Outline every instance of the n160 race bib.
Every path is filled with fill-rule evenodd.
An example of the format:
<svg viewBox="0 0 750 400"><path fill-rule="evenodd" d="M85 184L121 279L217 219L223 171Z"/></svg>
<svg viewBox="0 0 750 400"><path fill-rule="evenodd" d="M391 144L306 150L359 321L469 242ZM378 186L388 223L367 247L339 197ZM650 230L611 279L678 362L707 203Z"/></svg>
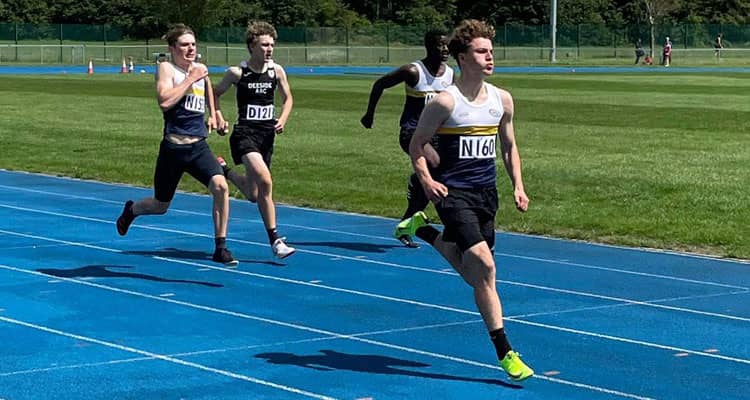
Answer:
<svg viewBox="0 0 750 400"><path fill-rule="evenodd" d="M255 105L247 105L245 120L254 120L261 121L270 120L274 118L274 105L261 106Z"/></svg>
<svg viewBox="0 0 750 400"><path fill-rule="evenodd" d="M496 141L496 135L489 135L485 136L461 136L459 146L459 159L477 159L496 158L496 153L495 147Z"/></svg>

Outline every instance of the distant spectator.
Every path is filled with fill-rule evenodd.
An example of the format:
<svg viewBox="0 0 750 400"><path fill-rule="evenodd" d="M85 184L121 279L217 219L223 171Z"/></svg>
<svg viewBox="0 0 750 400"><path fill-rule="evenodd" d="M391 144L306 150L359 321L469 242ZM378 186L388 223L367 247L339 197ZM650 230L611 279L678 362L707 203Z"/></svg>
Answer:
<svg viewBox="0 0 750 400"><path fill-rule="evenodd" d="M715 39L713 46L714 46L715 52L715 56L720 59L721 50L724 47L723 44L722 38L723 34L719 33Z"/></svg>
<svg viewBox="0 0 750 400"><path fill-rule="evenodd" d="M639 38L636 43L635 48L635 65L639 64L640 58L644 56L645 52L643 48L641 39Z"/></svg>
<svg viewBox="0 0 750 400"><path fill-rule="evenodd" d="M671 41L669 37L666 37L665 43L663 49L662 59L662 63L665 67L669 67L670 65L671 59L672 45Z"/></svg>

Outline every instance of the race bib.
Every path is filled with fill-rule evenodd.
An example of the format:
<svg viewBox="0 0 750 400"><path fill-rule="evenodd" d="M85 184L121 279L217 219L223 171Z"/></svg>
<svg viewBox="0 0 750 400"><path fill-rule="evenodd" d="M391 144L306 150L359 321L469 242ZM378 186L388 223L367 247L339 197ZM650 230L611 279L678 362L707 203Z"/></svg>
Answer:
<svg viewBox="0 0 750 400"><path fill-rule="evenodd" d="M186 96L184 104L184 108L189 111L201 113L205 113L205 97L196 95L191 93Z"/></svg>
<svg viewBox="0 0 750 400"><path fill-rule="evenodd" d="M248 105L246 109L246 114L245 119L248 120L264 121L274 119L274 105L261 106L255 105Z"/></svg>
<svg viewBox="0 0 750 400"><path fill-rule="evenodd" d="M459 144L459 159L479 159L496 158L496 135L488 135L486 136L461 136Z"/></svg>
<svg viewBox="0 0 750 400"><path fill-rule="evenodd" d="M431 93L426 93L425 96L425 105L434 99L438 94L439 93L433 92Z"/></svg>

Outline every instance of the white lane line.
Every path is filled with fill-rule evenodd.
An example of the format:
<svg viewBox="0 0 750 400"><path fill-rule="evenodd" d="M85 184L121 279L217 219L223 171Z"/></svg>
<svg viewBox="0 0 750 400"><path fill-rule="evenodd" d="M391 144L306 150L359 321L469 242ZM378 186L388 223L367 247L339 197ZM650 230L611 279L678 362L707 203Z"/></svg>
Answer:
<svg viewBox="0 0 750 400"><path fill-rule="evenodd" d="M581 243L592 246L639 252L653 253L659 255L671 255L694 259L705 260L738 265L750 265L750 260L723 258L704 254L642 247L632 247L570 239L549 237L516 232L501 232L496 230L496 233L512 236L526 237L541 240L571 243ZM12 171L0 168L0 172L10 175L25 175L33 178L44 177L56 180L110 187L120 190L137 190L147 193L152 192L153 188L136 186L128 184L96 181L36 172L18 171ZM345 211L325 210L280 203L277 207L300 210L310 213L342 215L377 220L390 224L396 223L397 219L386 217ZM53 196L76 198L123 205L124 201L114 201L96 197L72 195L56 192L24 188L16 186L0 185L0 187L11 190L33 192ZM187 197L196 197L207 198L206 194L178 191L180 195ZM210 214L175 209L175 211L210 217ZM367 237L394 240L389 236L363 235ZM243 199L230 198L231 202L245 203ZM355 235L361 235L351 232L341 231L340 234ZM256 219L251 222L263 223ZM307 227L299 226L300 230Z"/></svg>
<svg viewBox="0 0 750 400"><path fill-rule="evenodd" d="M439 353L435 353L398 345L354 336L350 334L344 334L293 323L286 322L218 308L169 298L165 298L125 289L84 281L68 278L61 278L61 280L76 284L88 286L110 291L179 305L196 309L270 324L325 335L334 336L338 338L350 340L421 355L496 370L501 370L500 366L483 363ZM602 387L548 377L541 375L534 375L534 378L604 393L642 400L650 400L650 398L610 389ZM0 268L3 269L45 277L47 276L39 272L27 270L0 264Z"/></svg>
<svg viewBox="0 0 750 400"><path fill-rule="evenodd" d="M598 270L646 277L660 279L671 280L689 283L722 287L734 289L746 290L750 290L750 288L746 287L707 281L690 279L658 274L640 272L608 267L604 267L587 264L541 258L537 257L523 256L499 252L495 254L506 257L526 260L530 261L543 262L569 266L587 269Z"/></svg>
<svg viewBox="0 0 750 400"><path fill-rule="evenodd" d="M497 280L498 283L579 296L660 309L741 321L750 323L750 318L691 309L683 307L670 306L661 304L654 304L650 301L641 301L618 297L602 295L591 293L557 288L513 281ZM329 259L335 258L387 266L401 269L447 275L458 276L457 272L450 272L381 261L340 255L298 248L298 252L322 256ZM4 230L0 229L0 233L56 242L99 250L122 253L121 250L107 248L75 242L56 239ZM152 256L155 258L177 263L181 263L206 268L210 268L222 271L229 271L225 268L209 266L204 264L162 257ZM186 232L170 229L146 226L141 226L145 229L175 233L182 233L189 236L210 237L209 235ZM110 222L92 218L75 216L45 211L31 210L22 210L86 220L97 222L110 223ZM251 273L235 269L231 271L240 274L284 281L284 279L266 275ZM265 247L268 244L237 239L227 239L228 241ZM308 282L285 280L296 284L317 286ZM316 285L320 287L333 288L325 285ZM336 288L335 290L346 291L347 289Z"/></svg>
<svg viewBox="0 0 750 400"><path fill-rule="evenodd" d="M539 262L558 264L589 269L596 269L609 272L621 273L667 280L684 281L682 282L724 287L738 289L750 290L750 288L708 281L690 279L666 275L648 273L608 267L597 266L588 264L576 263L565 261L505 253L495 253L505 257L521 259ZM336 230L312 227L308 226L291 224L279 224L282 226L298 229L325 232L392 241L392 237L381 236ZM11 190L24 191L48 195L59 196L109 203L123 204L123 201L117 202L99 198L69 195L53 192L8 186L0 184L0 188L5 188ZM207 217L212 216L203 212L196 212L174 208L170 208L170 210L181 213ZM684 254L688 257L730 262L729 261L710 257L694 257L690 254ZM259 219L247 220L243 219L243 221L257 223L263 223ZM682 255L682 253L673 253L676 255ZM295 208L292 205L286 207ZM616 245L610 247L619 248ZM322 212L330 213L327 210ZM320 212L320 210L310 210Z"/></svg>
<svg viewBox="0 0 750 400"><path fill-rule="evenodd" d="M512 318L506 318L504 319L526 325L542 328L546 328L563 332L594 337L601 339L613 340L620 342L678 352L682 352L695 355L702 356L719 358L726 361L730 361L738 363L750 365L750 359L746 359L735 357L724 356L718 357L718 354L701 351L697 351L685 349L673 346L665 345L609 335L595 333L569 328L523 320Z"/></svg>
<svg viewBox="0 0 750 400"><path fill-rule="evenodd" d="M15 319L0 316L0 321L33 329L56 335L70 338L95 344L164 361L197 369L232 378L297 394L312 398L323 400L336 400L331 397L310 392L296 388L259 379L246 375L215 368L192 362L123 345L59 330L52 328Z"/></svg>
<svg viewBox="0 0 750 400"><path fill-rule="evenodd" d="M675 346L659 344L622 337L575 329L523 320L518 318L505 317L504 320L549 329L620 342L673 351L680 351L692 354L746 364L750 364L750 360L711 353L680 348ZM143 297L152 298L206 310L244 317L242 313L236 313L205 306L199 306L189 302L140 293L76 279L60 277L59 280L97 287L122 293L135 294ZM385 300L464 314L476 316L480 316L479 312L444 306L393 297L382 296L365 292L349 291L343 288L342 291L367 297L372 297ZM44 273L0 264L0 269L4 269L47 277ZM214 267L209 267L225 272L262 277L262 275L229 269ZM179 260L172 260L161 257L154 257L162 260L191 265L203 265L198 263ZM254 319L265 322L277 323L278 321L257 317L251 317ZM321 330L315 330L315 332L335 335L339 334ZM284 281L295 282L292 280L269 277ZM299 283L311 286L318 286L299 281ZM347 338L354 337L350 334L340 336ZM293 323L288 326L297 327Z"/></svg>
<svg viewBox="0 0 750 400"><path fill-rule="evenodd" d="M219 348L169 354L166 356L173 357L186 357L253 350L263 348L284 347L296 344L301 344L335 340L341 340L337 337L333 336L323 336L309 339L304 339L271 343L264 343L255 345L239 346L224 348ZM154 357L131 357L133 358L118 359L98 362L61 365L43 368L36 368L0 373L0 377L4 377L18 375L25 375L52 371L83 368L156 360ZM473 324L483 322L480 318L479 320L464 321L449 323L425 325L418 326L352 334L352 336L363 337L419 330L433 329L451 326Z"/></svg>
<svg viewBox="0 0 750 400"><path fill-rule="evenodd" d="M572 308L567 310L551 311L525 314L513 316L508 316L508 318L526 318L564 314L615 308L632 306L635 304L627 303L618 303L620 304L615 304L596 306ZM750 293L750 291L744 290L746 291L736 291L689 296L677 297L649 300L648 303L653 303L670 302L701 299L726 296L730 296Z"/></svg>

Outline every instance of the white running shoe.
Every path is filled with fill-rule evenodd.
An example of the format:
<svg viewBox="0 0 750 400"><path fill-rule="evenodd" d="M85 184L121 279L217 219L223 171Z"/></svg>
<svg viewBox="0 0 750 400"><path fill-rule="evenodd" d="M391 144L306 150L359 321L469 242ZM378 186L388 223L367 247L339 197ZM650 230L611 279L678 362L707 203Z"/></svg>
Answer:
<svg viewBox="0 0 750 400"><path fill-rule="evenodd" d="M285 241L287 237L283 237L275 240L272 246L272 250L275 256L280 259L283 259L295 253L296 249L287 245Z"/></svg>

